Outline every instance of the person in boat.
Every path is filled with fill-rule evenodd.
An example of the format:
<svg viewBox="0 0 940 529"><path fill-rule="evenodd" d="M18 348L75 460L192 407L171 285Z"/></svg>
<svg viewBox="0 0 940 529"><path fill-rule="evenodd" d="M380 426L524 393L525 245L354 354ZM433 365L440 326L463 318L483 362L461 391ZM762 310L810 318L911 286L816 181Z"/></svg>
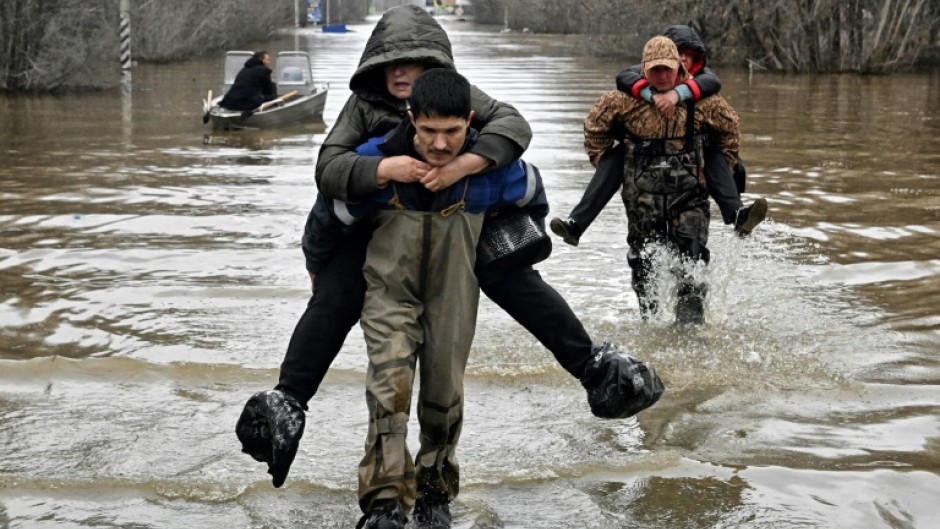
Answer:
<svg viewBox="0 0 940 529"><path fill-rule="evenodd" d="M686 101L696 102L720 92L722 82L713 71L706 66L707 51L699 35L692 27L684 25L672 25L661 34L676 43L683 66L690 76L671 90L663 92L655 91L643 75L641 65L634 65L620 72L615 79L618 89L637 98L653 103L664 116L671 117L677 105ZM746 170L741 160L730 171L721 152L709 145L705 145L705 179L709 193L719 208L725 225L733 225L734 231L741 235L748 235L766 216L768 206L765 198L758 198L748 206L744 206L740 194L744 189ZM580 238L623 183L623 165L624 147L620 145L608 152L601 160L581 199L566 219L554 218L550 224L552 231L570 245L577 246Z"/></svg>
<svg viewBox="0 0 940 529"><path fill-rule="evenodd" d="M277 85L272 81L271 56L265 51L256 51L244 64L243 68L238 73L231 87L218 104L222 107L229 110L244 111L257 109L260 105L277 98Z"/></svg>
<svg viewBox="0 0 940 529"><path fill-rule="evenodd" d="M656 241L672 248L686 261L708 263L709 202L704 173L704 151L706 134L720 152L729 169L737 163L740 142L739 119L733 108L718 93L689 105L676 107L670 118L662 114L655 103L635 98L619 89L602 94L584 121L584 146L593 166L619 142L625 146L622 194L628 220L628 263L632 271L632 285L645 318L659 309L649 286L653 265L648 246ZM669 91L690 77L681 62L676 44L666 36L656 36L647 42L643 51L643 76L657 93ZM682 323L701 324L704 320L704 303L707 285L689 273L680 272L675 321Z"/></svg>
<svg viewBox="0 0 940 529"><path fill-rule="evenodd" d="M402 122L415 78L429 68L455 69L450 42L444 29L420 7L408 5L387 10L372 32L350 85L352 93L320 149L315 173L319 191L326 198L356 203L394 182L404 184L418 182L432 193L446 188L468 175L503 167L519 158L531 139L531 128L512 105L494 100L471 84L472 126L480 132L471 147L440 168L409 156L363 156L355 151L367 139L386 134ZM353 325L360 319L366 288L362 270L372 230L368 222L351 224L326 261L306 264L314 292L292 334L275 389L255 393L247 403L235 429L245 452L266 463L274 485L280 487L286 478L304 428L306 403L313 397ZM592 412L599 416L625 417L653 404L662 392L662 384L649 367L628 357L608 342L596 345L563 298L529 265L513 269L493 282L481 285L482 291L515 319L551 351L559 363L585 387ZM316 227L316 216L310 214L304 236L304 249ZM634 374L645 384L632 393Z"/></svg>

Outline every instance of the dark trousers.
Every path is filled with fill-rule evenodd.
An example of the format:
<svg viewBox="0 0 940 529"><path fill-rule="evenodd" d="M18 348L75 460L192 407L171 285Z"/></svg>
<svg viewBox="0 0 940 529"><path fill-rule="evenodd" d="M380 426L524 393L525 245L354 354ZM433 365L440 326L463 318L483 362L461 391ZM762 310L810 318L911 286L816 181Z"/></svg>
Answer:
<svg viewBox="0 0 940 529"><path fill-rule="evenodd" d="M362 270L365 259L366 249L372 233L355 225L349 235L342 240L331 258L316 275L313 294L292 335L280 371L280 379L276 388L286 391L294 396L305 406L318 389L328 369L340 350L350 330L358 321L363 307L366 285Z"/></svg>
<svg viewBox="0 0 940 529"><path fill-rule="evenodd" d="M594 174L588 184L581 199L568 217L576 222L582 234L586 230L620 188L623 182L623 172L625 156L625 148L623 144L619 144L603 155ZM734 176L723 155L719 150L705 147L704 152L704 169L708 192L718 205L725 225L734 222L737 211L743 206Z"/></svg>
<svg viewBox="0 0 940 529"><path fill-rule="evenodd" d="M279 382L276 388L292 394L305 406L317 391L329 367L339 352L350 330L358 322L363 305L366 287L362 270L370 234L365 229L356 229L344 239L331 258L316 275L314 292L291 337L285 357L281 365ZM555 357L562 367L579 379L592 355L590 337L565 300L530 266L506 275L502 280L483 286L482 291L543 344Z"/></svg>
<svg viewBox="0 0 940 529"><path fill-rule="evenodd" d="M580 378L592 356L592 342L581 322L558 292L544 281L538 271L529 266L508 274L501 280L481 287L483 293L493 301L537 339L552 353L561 366L576 378Z"/></svg>
<svg viewBox="0 0 940 529"><path fill-rule="evenodd" d="M588 227L596 218L606 205L622 186L623 180L625 157L625 145L621 143L604 154L598 162L598 166L579 202L572 211L569 218L575 221L578 227L583 233Z"/></svg>
<svg viewBox="0 0 940 529"><path fill-rule="evenodd" d="M710 148L704 148L704 169L707 188L710 195L718 206L725 224L730 224L734 222L737 212L743 205L740 196L739 190L732 172L724 156L718 149Z"/></svg>

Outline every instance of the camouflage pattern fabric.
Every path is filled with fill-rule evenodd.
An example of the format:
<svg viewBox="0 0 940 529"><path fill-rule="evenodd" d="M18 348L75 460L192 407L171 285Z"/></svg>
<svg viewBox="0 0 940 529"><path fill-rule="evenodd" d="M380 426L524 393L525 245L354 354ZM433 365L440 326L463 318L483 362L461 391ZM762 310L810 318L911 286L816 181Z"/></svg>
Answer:
<svg viewBox="0 0 940 529"><path fill-rule="evenodd" d="M628 218L628 262L633 272L633 287L639 298L643 314L655 309L648 298L647 283L650 267L643 251L645 245L653 241L667 242L675 246L679 253L691 259L709 262L709 253L707 248L710 214L703 167L703 143L707 137L711 144L722 152L731 168L737 163L740 144L739 119L733 108L718 94L695 103L691 131L688 127L688 107L678 105L672 117L668 118L661 114L652 103L635 99L620 91L610 91L601 96L584 122L585 148L592 163L596 166L601 156L619 140L627 147L622 195ZM680 306L691 301L700 306L706 290L704 285L693 284L683 277L680 288Z"/></svg>
<svg viewBox="0 0 940 529"><path fill-rule="evenodd" d="M596 167L601 155L612 147L616 141L622 141L628 145L632 143L628 136L643 139L683 137L687 113L685 107L678 106L672 118L668 119L659 113L652 103L636 99L616 89L603 94L594 105L584 123L584 146L592 164ZM735 111L720 95L716 94L701 100L695 104L694 133L708 133L713 146L723 152L731 168L737 163L740 145L739 118Z"/></svg>
<svg viewBox="0 0 940 529"><path fill-rule="evenodd" d="M683 254L698 259L700 253L693 250L696 244L705 247L708 237L709 211L708 196L702 173L702 150L701 135L691 139L692 144L687 149L681 140L659 140L655 142L640 140L633 143L625 158L623 191L622 195L628 218L628 243L632 249L639 251L647 242L654 240L675 243Z"/></svg>

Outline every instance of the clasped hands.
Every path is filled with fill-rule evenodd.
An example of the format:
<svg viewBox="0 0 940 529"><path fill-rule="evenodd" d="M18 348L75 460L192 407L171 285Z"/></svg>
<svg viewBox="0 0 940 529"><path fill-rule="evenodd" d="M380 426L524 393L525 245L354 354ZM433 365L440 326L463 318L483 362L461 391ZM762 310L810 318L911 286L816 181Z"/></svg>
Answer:
<svg viewBox="0 0 940 529"><path fill-rule="evenodd" d="M667 118L672 118L675 112L675 108L679 101L679 93L675 90L670 90L667 92L653 94L652 99L658 111Z"/></svg>
<svg viewBox="0 0 940 529"><path fill-rule="evenodd" d="M383 185L391 181L406 183L421 182L429 191L436 192L447 188L466 176L480 172L489 165L488 158L472 153L463 153L443 166L435 167L423 161L407 156L393 156L384 158L379 164L376 180L379 185Z"/></svg>

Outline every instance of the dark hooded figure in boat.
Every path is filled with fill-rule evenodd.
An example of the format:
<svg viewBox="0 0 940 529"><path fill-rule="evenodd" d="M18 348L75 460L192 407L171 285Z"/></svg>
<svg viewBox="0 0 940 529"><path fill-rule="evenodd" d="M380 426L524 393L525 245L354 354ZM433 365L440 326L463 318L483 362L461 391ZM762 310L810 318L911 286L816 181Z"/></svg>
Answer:
<svg viewBox="0 0 940 529"><path fill-rule="evenodd" d="M277 92L276 84L272 81L271 55L264 51L257 51L246 61L242 70L237 74L232 86L220 102L220 106L227 109L244 111L257 109L262 103L275 99Z"/></svg>

